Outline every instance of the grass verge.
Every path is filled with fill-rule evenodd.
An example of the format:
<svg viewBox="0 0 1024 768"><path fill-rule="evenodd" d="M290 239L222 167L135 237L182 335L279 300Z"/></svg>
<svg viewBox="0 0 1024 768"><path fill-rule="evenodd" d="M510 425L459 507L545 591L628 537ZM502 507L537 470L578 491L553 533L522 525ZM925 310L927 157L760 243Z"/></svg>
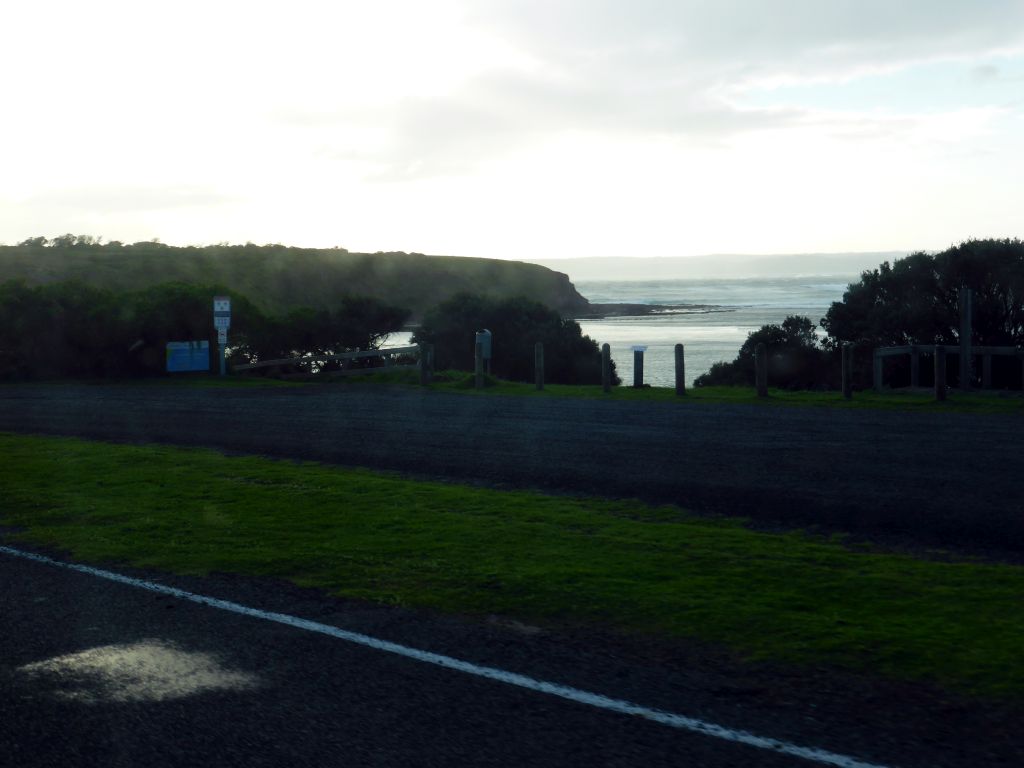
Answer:
<svg viewBox="0 0 1024 768"><path fill-rule="evenodd" d="M899 679L926 680L964 692L1024 699L1024 611L1024 568L1010 565L922 560L903 555L857 551L799 533L771 534L749 530L738 520L697 518L678 508L625 501L586 500L409 480L396 475L179 448L124 446L69 439L0 435L1 524L19 529L7 539L60 548L78 559L195 574L217 571L284 578L342 596L472 615L496 614L546 625L589 627L670 638L693 638L722 644L750 658L833 665Z"/></svg>
<svg viewBox="0 0 1024 768"><path fill-rule="evenodd" d="M537 397L568 397L628 401L671 402L683 405L694 403L745 404L767 407L823 407L827 408L976 413L1014 413L1024 415L1024 392L994 392L951 393L945 402L938 402L925 390L891 390L878 393L871 391L856 392L851 400L845 400L838 391L796 391L769 389L769 398L758 398L753 387L737 387L725 386L689 388L685 397L678 397L673 388L617 386L605 394L599 385L569 385L549 384L540 392L531 384L486 377L486 386L480 390L474 389L474 376L461 371L444 371L437 374L431 388L437 391L455 392L478 396L495 395ZM393 371L365 376L358 380L343 381L346 385L371 384L418 385L418 373L409 371Z"/></svg>

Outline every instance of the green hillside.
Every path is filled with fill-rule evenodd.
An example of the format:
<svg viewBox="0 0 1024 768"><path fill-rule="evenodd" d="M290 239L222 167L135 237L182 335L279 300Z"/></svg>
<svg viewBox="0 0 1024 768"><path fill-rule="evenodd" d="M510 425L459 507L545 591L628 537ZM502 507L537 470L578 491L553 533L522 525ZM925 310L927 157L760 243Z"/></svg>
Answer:
<svg viewBox="0 0 1024 768"><path fill-rule="evenodd" d="M299 307L331 308L344 296L371 296L412 311L414 318L454 294L469 292L501 298L527 296L561 312L575 314L586 311L588 303L574 288L567 276L538 265L481 258L438 256L399 252L352 253L344 249L310 249L271 245L227 245L176 247L155 242L98 244L88 237L67 236L51 239L37 238L12 246L0 246L0 282L16 278L34 285L73 279L115 290L133 290L171 281L225 285L249 297L267 311L279 312Z"/></svg>

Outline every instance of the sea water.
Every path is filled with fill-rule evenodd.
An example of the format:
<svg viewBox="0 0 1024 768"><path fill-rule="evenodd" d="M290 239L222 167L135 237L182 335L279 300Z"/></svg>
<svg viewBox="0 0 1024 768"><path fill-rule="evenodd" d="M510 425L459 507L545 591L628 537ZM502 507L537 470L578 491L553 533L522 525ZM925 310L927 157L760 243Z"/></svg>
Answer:
<svg viewBox="0 0 1024 768"><path fill-rule="evenodd" d="M817 326L833 301L840 301L848 285L856 280L855 276L830 277L673 280L645 281L576 281L576 289L591 302L664 305L688 311L680 314L662 314L580 321L583 332L600 344L608 343L620 377L625 385L633 384L633 346L647 346L644 356L644 382L653 386L674 387L674 345L684 344L687 386L718 361L732 361L749 334L766 324L780 324L789 315L807 316Z"/></svg>
<svg viewBox="0 0 1024 768"><path fill-rule="evenodd" d="M723 279L684 279L649 281L574 281L577 290L591 302L660 305L679 309L682 313L616 317L579 321L582 331L600 344L608 343L620 377L625 385L633 384L633 346L647 346L644 356L644 382L653 386L674 387L674 345L684 344L687 386L692 386L694 379L708 371L715 362L733 360L749 334L766 324L780 324L789 315L807 316L820 330L820 320L833 302L840 301L849 283L857 281L855 276L830 277ZM386 346L403 346L409 343L410 333L391 334ZM500 339L494 339L496 348L500 347Z"/></svg>

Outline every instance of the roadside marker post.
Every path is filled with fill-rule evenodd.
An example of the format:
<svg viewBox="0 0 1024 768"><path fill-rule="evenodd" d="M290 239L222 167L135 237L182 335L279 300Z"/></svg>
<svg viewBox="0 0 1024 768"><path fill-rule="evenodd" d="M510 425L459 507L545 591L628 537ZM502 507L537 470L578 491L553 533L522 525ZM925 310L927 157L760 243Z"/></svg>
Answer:
<svg viewBox="0 0 1024 768"><path fill-rule="evenodd" d="M686 392L685 373L684 344L676 344L674 349L675 357L675 392L677 396L685 396Z"/></svg>
<svg viewBox="0 0 1024 768"><path fill-rule="evenodd" d="M640 345L634 345L632 349L634 357L634 379L633 388L643 388L643 373L644 353L648 347Z"/></svg>

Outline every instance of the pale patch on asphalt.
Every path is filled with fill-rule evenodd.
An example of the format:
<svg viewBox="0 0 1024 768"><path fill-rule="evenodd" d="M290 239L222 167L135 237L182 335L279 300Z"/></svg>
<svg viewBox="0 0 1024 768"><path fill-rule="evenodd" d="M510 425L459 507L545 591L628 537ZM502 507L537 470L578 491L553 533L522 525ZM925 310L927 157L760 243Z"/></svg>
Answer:
<svg viewBox="0 0 1024 768"><path fill-rule="evenodd" d="M230 690L239 691L250 690L258 686L258 678L253 674L226 669L213 654L186 651L160 640L143 640L135 643L107 645L24 665L18 671L37 680L53 684L55 697L87 703L164 701L183 698L205 692Z"/></svg>

